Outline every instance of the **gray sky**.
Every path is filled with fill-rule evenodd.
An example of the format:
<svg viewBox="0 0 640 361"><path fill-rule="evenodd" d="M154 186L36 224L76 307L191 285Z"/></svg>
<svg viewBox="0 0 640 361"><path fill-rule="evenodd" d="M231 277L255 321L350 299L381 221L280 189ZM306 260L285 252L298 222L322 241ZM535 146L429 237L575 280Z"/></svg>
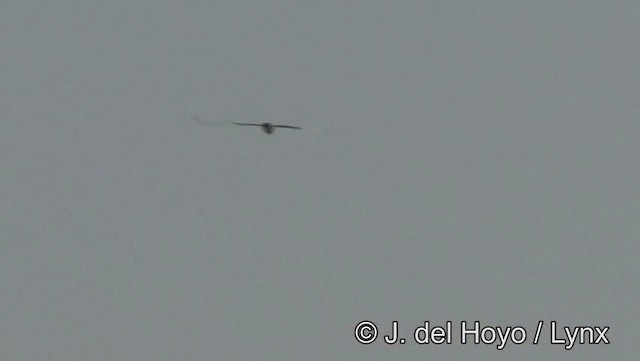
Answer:
<svg viewBox="0 0 640 361"><path fill-rule="evenodd" d="M11 360L454 360L638 360L639 344L640 212L639 35L640 5L637 1L236 1L50 1L4 1L0 7L0 359ZM400 321L400 336L411 339L413 329L426 321L454 323L453 345L385 345L380 338L372 345L360 345L354 338L354 326L362 320L375 321L384 335L393 320ZM494 345L459 344L460 320L488 325L524 326L528 342L498 351ZM577 345L570 351L550 343L549 321L565 326L609 326L610 345ZM282 129L269 137L256 128L197 124L192 115L217 121L280 122L302 126L302 132ZM546 321L538 346L531 343L538 320Z"/></svg>

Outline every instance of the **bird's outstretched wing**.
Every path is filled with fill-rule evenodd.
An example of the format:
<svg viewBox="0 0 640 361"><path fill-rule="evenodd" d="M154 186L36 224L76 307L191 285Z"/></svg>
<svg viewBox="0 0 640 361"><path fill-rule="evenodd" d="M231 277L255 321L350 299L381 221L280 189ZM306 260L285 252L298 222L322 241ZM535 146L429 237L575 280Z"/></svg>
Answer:
<svg viewBox="0 0 640 361"><path fill-rule="evenodd" d="M229 122L237 125L246 126L262 126L262 124L260 123L242 123L230 121L232 122Z"/></svg>
<svg viewBox="0 0 640 361"><path fill-rule="evenodd" d="M201 124L206 125L212 124L212 122L210 121L205 120L195 116L193 116L193 119L197 122Z"/></svg>
<svg viewBox="0 0 640 361"><path fill-rule="evenodd" d="M229 124L228 122L224 121L217 120L213 120L203 119L195 116L191 117L197 122L200 124L207 125L225 125Z"/></svg>
<svg viewBox="0 0 640 361"><path fill-rule="evenodd" d="M283 128L294 129L301 130L302 128L297 126L283 125L273 125L274 128Z"/></svg>

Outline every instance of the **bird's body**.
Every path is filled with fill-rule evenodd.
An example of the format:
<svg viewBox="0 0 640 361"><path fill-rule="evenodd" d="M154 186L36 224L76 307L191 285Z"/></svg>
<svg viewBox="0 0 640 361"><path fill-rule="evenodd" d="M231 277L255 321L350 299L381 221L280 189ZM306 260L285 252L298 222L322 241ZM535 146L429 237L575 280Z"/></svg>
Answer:
<svg viewBox="0 0 640 361"><path fill-rule="evenodd" d="M230 122L237 125L246 126L260 126L264 132L268 134L272 134L275 130L275 128L284 128L300 130L303 129L300 127L288 125L283 125L268 123L246 123Z"/></svg>

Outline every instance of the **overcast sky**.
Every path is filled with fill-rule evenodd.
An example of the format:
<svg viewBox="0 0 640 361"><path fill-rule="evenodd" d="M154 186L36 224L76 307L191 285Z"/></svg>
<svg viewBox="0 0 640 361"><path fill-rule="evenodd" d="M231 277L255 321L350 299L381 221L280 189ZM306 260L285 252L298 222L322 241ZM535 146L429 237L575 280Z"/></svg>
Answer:
<svg viewBox="0 0 640 361"><path fill-rule="evenodd" d="M640 350L640 265L640 101L640 3L636 1L260 1L26 0L0 4L0 358L4 360L346 360L637 360ZM495 345L460 345L460 321L492 326L523 326L527 332L527 342L498 351ZM550 342L550 320L561 326L609 326L610 345L576 345L570 352ZM453 345L415 345L412 331L427 320L437 325L453 320ZM372 346L357 343L353 329L362 319L378 323L381 333ZM226 121L290 123L304 130L279 129L271 136L257 128L228 125ZM382 339L396 319L406 345L385 345ZM538 346L532 343L538 320L545 321ZM212 121L207 127L192 120L193 115Z"/></svg>

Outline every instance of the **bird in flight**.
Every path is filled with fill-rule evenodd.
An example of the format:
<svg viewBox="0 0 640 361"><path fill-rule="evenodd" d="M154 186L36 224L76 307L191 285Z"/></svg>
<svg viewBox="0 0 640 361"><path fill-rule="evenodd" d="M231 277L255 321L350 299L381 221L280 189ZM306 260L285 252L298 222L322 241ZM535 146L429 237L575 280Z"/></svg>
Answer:
<svg viewBox="0 0 640 361"><path fill-rule="evenodd" d="M247 123L231 122L231 123L242 126L260 126L264 132L268 134L272 134L275 130L275 128L283 128L301 130L302 128L297 126L285 125L276 124L268 123Z"/></svg>
<svg viewBox="0 0 640 361"><path fill-rule="evenodd" d="M207 120L199 118L194 116L193 119L197 122L204 125L214 125L233 124L243 126L256 126L261 127L264 132L268 134L273 134L276 128L284 128L291 129L300 130L303 128L296 126L279 124L267 123L245 123L230 121L224 122L226 121L219 121Z"/></svg>

